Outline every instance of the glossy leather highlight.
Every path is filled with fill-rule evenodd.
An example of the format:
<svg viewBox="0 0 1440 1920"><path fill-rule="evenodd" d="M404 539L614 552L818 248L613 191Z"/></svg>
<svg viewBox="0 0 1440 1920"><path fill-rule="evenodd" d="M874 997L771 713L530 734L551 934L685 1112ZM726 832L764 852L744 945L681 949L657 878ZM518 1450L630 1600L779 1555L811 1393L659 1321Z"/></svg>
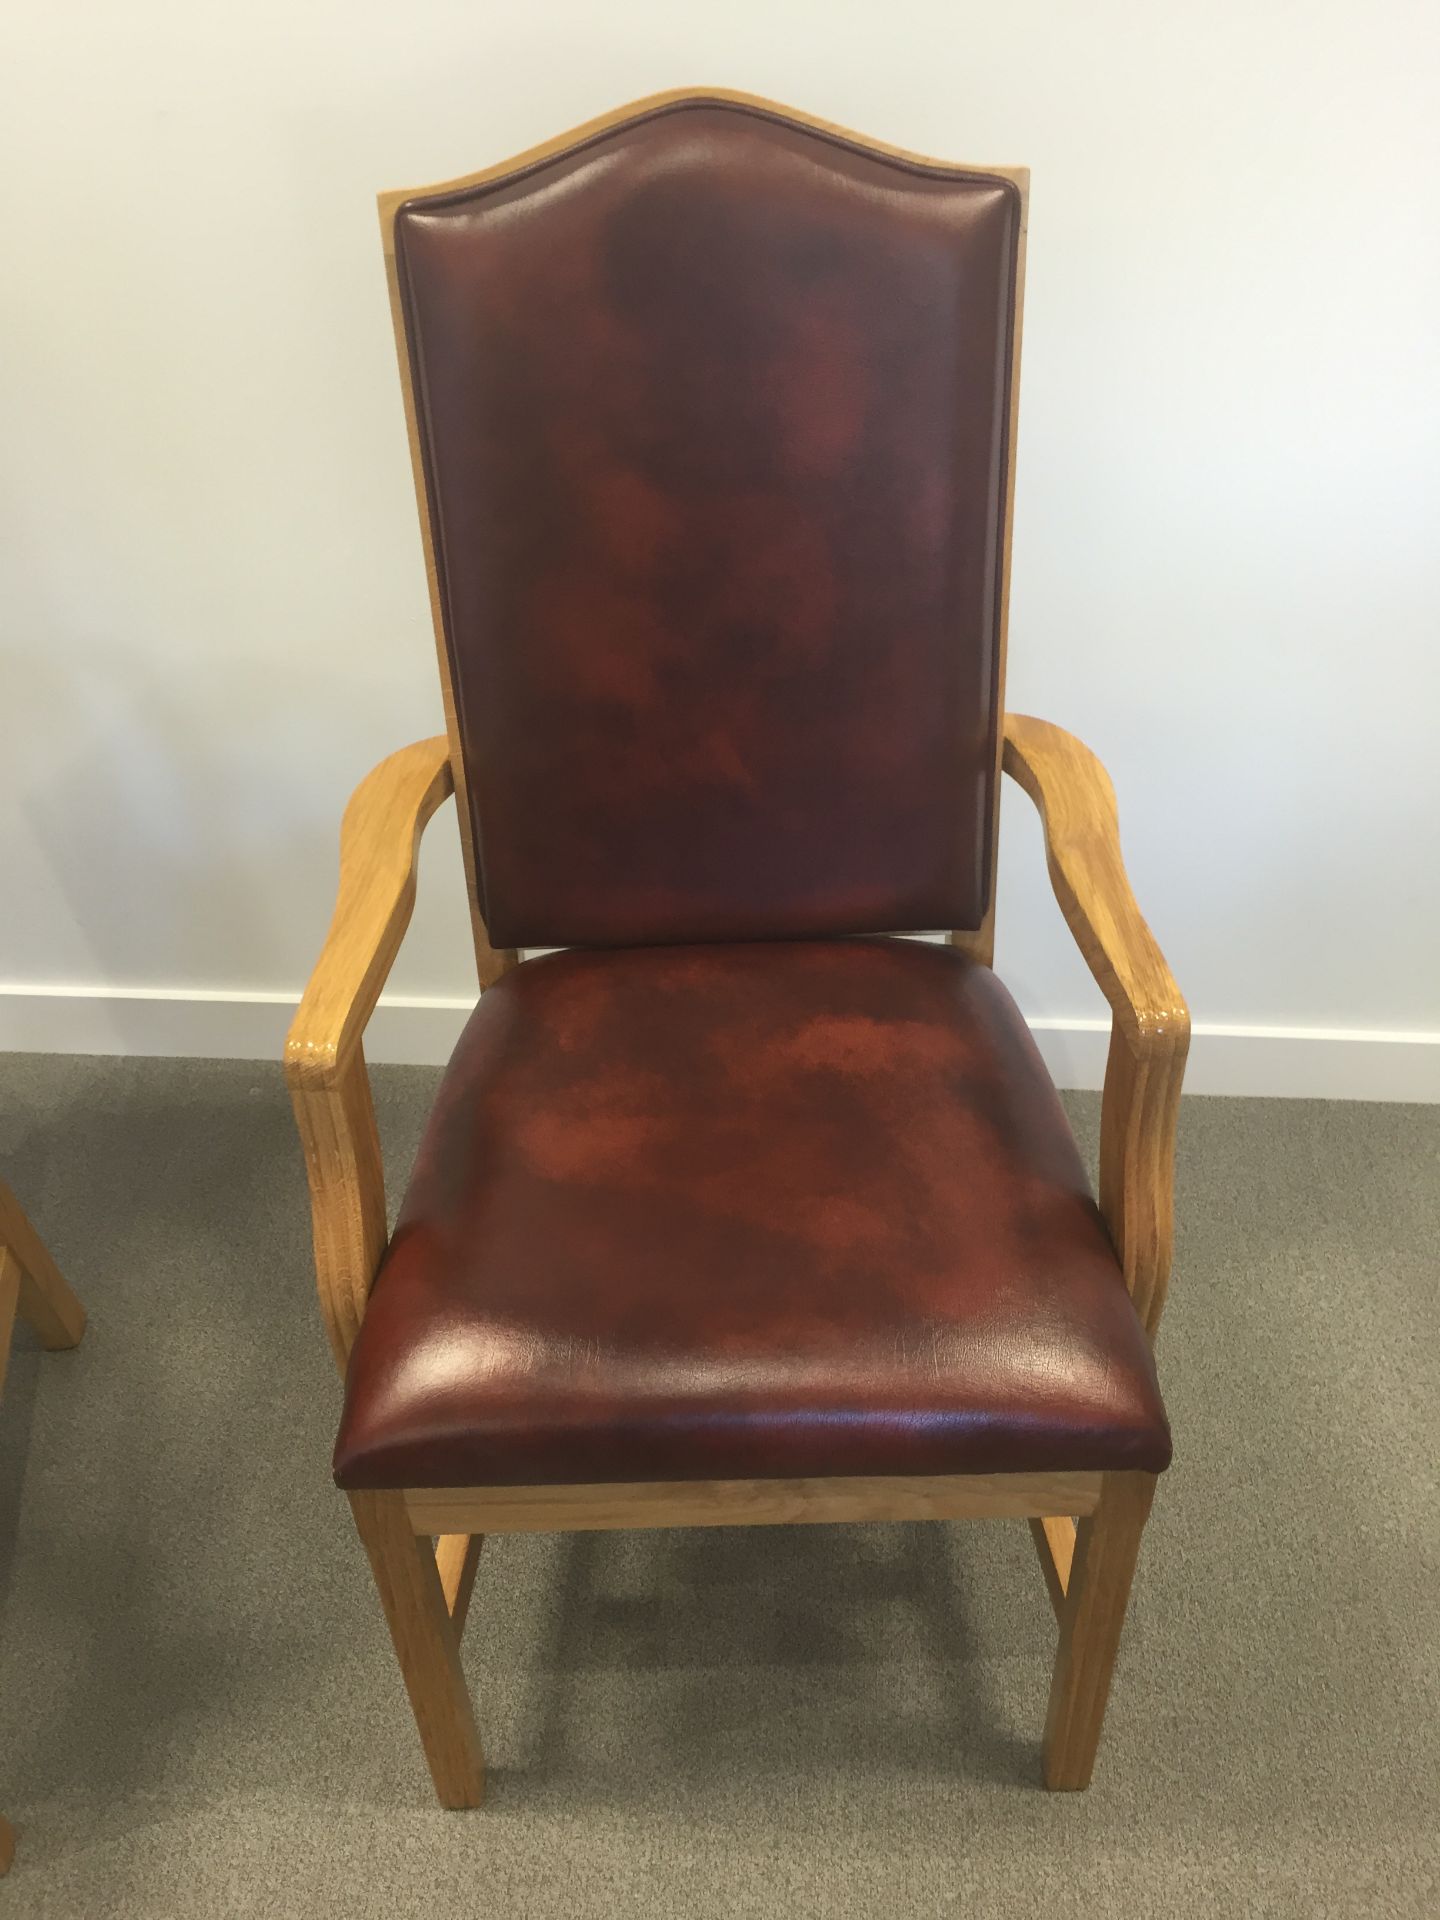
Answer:
<svg viewBox="0 0 1440 1920"><path fill-rule="evenodd" d="M892 159L754 107L706 102L659 108L482 186L406 202L395 218L396 251L485 922L494 946L655 943L978 926L987 905L996 755L999 576L1019 199L1008 180Z"/></svg>
<svg viewBox="0 0 1440 1920"><path fill-rule="evenodd" d="M1014 1003L992 973L951 950L897 939L566 952L524 964L485 993L446 1072L394 1235L351 1357L335 1475L348 1488L1165 1467L1170 1443L1153 1364L1055 1092Z"/></svg>

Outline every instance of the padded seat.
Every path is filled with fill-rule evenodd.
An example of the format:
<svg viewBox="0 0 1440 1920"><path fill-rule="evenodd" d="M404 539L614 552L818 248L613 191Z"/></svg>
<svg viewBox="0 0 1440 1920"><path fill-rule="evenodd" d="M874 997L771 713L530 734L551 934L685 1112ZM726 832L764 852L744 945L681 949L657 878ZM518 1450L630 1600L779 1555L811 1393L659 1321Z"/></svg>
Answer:
<svg viewBox="0 0 1440 1920"><path fill-rule="evenodd" d="M994 974L947 947L874 939L563 952L523 964L484 994L450 1062L351 1358L334 1474L344 1488L1165 1468L1171 1444L1152 1359L1056 1094L1017 1008Z"/></svg>

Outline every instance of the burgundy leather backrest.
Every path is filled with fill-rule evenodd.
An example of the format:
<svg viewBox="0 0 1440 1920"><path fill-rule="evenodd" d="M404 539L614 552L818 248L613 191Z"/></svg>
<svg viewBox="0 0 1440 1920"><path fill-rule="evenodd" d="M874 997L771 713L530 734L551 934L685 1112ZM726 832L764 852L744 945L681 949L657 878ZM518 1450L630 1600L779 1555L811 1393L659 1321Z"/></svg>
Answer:
<svg viewBox="0 0 1440 1920"><path fill-rule="evenodd" d="M396 251L450 666L472 815L483 916L493 945L630 944L976 927L988 900L998 695L998 628L1019 194L1008 179L905 162L764 110L704 100L648 110L524 168L452 193L407 200L395 216Z"/></svg>

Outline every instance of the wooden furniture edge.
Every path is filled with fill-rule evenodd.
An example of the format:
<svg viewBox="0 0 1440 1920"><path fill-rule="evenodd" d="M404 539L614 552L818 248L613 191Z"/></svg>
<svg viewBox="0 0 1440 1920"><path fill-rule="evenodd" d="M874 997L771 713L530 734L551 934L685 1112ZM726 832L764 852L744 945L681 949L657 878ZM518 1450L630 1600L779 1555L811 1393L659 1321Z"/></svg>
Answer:
<svg viewBox="0 0 1440 1920"><path fill-rule="evenodd" d="M409 1526L402 1497L395 1492L351 1491L348 1496L356 1527L368 1556L435 1789L442 1805L454 1809L479 1806L484 1798L484 1756L461 1663L460 1646L468 1588L461 1603L445 1588L446 1569L428 1541L417 1539Z"/></svg>
<svg viewBox="0 0 1440 1920"><path fill-rule="evenodd" d="M442 735L401 749L374 768L354 791L342 821L339 881L331 927L286 1039L285 1068L306 1163L318 1293L334 1357L342 1376L388 1236L383 1166L361 1038L413 912L419 840L424 826L453 788L448 738Z"/></svg>
<svg viewBox="0 0 1440 1920"><path fill-rule="evenodd" d="M482 990L519 963L519 953L512 949L495 949L491 945L481 909L481 878L469 797L468 780L445 632L437 543L431 516L403 295L394 244L394 207L386 205L391 196L381 195L380 204L381 229L392 326L437 659L469 905L478 981Z"/></svg>
<svg viewBox="0 0 1440 1920"><path fill-rule="evenodd" d="M1153 1340L1163 1310L1173 1250L1173 1183L1175 1134L1190 1031L1189 1009L1135 900L1122 862L1114 787L1099 760L1076 737L1047 722L1011 713L1005 720L1005 770L1028 792L1042 817L1049 873L1062 912L1098 985L1112 1006L1112 1031L1102 1104L1099 1200L1137 1311Z"/></svg>
<svg viewBox="0 0 1440 1920"><path fill-rule="evenodd" d="M355 789L342 818L338 891L329 931L287 1035L284 1070L292 1090L335 1086L358 1042L391 967L414 908L418 844L425 825L454 788L448 738L439 736L404 747L378 764Z"/></svg>
<svg viewBox="0 0 1440 1920"><path fill-rule="evenodd" d="M1077 1525L1076 1519L1064 1516L1039 1516L1031 1518L1029 1523L1049 1595L1057 1620L1063 1616L1063 1606L1073 1566Z"/></svg>
<svg viewBox="0 0 1440 1920"><path fill-rule="evenodd" d="M47 1350L64 1350L78 1345L87 1327L87 1314L10 1188L0 1180L0 1255L7 1250L12 1259L4 1264L6 1293L13 1283L15 1302L9 1313L12 1334L14 1313L26 1320Z"/></svg>
<svg viewBox="0 0 1440 1920"><path fill-rule="evenodd" d="M1189 1037L1189 1012L1180 990L1135 900L1121 856L1116 799L1110 778L1098 758L1077 737L1050 723L1011 712L1004 722L1004 770L1028 793L1042 818L1049 871L1057 900L1095 980L1136 1051L1149 1054L1183 1052Z"/></svg>
<svg viewBox="0 0 1440 1920"><path fill-rule="evenodd" d="M1043 1746L1043 1776L1049 1790L1084 1791L1092 1776L1142 1536L1159 1477L1139 1470L1107 1473L1098 1507L1079 1521L1063 1595L1058 1607L1059 1644L1052 1676Z"/></svg>
<svg viewBox="0 0 1440 1920"><path fill-rule="evenodd" d="M479 1564L484 1538L483 1534L470 1535L459 1533L439 1536L435 1542L435 1557L447 1608L457 1635L463 1634Z"/></svg>
<svg viewBox="0 0 1440 1920"><path fill-rule="evenodd" d="M878 1522L968 1518L1033 1517L1059 1512L1088 1513L1098 1504L1103 1476L1097 1472L1075 1472L764 1480L471 1488L411 1488L403 1494L415 1533L437 1536L489 1533L600 1530L729 1525Z"/></svg>
<svg viewBox="0 0 1440 1920"><path fill-rule="evenodd" d="M1001 793L1005 748L1005 711L1014 519L1030 194L1028 169L1012 169L1007 175L1017 181L1020 197L1020 227L1016 262L1003 503L1003 515L995 685L992 690L995 718L995 743L991 793L988 859L988 898L979 927L973 930L951 929L947 942L981 964L993 966L998 882Z"/></svg>
<svg viewBox="0 0 1440 1920"><path fill-rule="evenodd" d="M464 192L555 158L572 148L640 118L672 108L713 104L738 108L778 118L891 160L948 174L975 174L1007 179L1026 192L1031 174L1027 166L957 162L892 144L762 95L724 87L684 86L641 96L485 167L438 182L384 191L376 197L383 225L390 231L396 210L408 200Z"/></svg>

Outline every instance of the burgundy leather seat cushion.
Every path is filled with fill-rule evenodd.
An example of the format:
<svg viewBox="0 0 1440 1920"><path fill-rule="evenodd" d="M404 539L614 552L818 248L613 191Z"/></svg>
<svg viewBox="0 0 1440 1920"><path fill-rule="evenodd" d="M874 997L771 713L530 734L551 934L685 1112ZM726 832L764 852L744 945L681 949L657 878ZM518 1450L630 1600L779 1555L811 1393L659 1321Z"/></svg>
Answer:
<svg viewBox="0 0 1440 1920"><path fill-rule="evenodd" d="M880 939L566 952L526 963L484 994L450 1063L352 1358L334 1468L341 1486L464 1485L1166 1467L1171 1447L1154 1367L1056 1094L1014 1003L993 974L948 949Z"/></svg>

